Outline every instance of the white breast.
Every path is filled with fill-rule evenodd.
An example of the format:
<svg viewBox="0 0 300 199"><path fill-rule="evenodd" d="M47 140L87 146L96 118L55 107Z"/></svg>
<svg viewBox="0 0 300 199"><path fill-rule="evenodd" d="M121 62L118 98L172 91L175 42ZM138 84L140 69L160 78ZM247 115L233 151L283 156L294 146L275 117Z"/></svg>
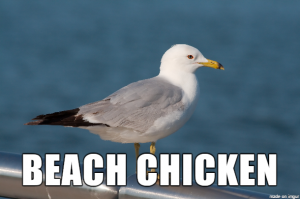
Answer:
<svg viewBox="0 0 300 199"><path fill-rule="evenodd" d="M197 105L193 103L197 103L199 95L198 81L194 73L182 72L183 71L178 72L172 71L172 73L168 72L161 71L159 75L159 76L164 78L171 82L171 83L175 85L183 90L183 103L188 107L192 106L194 109L193 105Z"/></svg>

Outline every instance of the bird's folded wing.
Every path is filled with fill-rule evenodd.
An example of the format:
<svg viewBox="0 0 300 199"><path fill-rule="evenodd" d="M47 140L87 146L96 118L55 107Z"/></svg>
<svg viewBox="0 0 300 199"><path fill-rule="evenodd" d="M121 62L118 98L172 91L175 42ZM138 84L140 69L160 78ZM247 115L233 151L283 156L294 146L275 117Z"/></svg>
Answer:
<svg viewBox="0 0 300 199"><path fill-rule="evenodd" d="M155 120L166 115L171 112L183 110L184 108L182 101L183 92L179 87L173 85L166 80L160 77L155 77L153 78L139 81L122 88L101 101L96 102L81 106L77 115L82 115L83 119L91 123L100 123L105 124L111 127L121 127L130 128L141 132L145 132L153 124Z"/></svg>

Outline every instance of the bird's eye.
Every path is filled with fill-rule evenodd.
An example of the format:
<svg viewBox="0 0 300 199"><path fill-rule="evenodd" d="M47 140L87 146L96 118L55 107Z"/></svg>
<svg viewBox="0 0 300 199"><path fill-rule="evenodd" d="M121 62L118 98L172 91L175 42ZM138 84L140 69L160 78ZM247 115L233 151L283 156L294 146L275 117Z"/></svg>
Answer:
<svg viewBox="0 0 300 199"><path fill-rule="evenodd" d="M188 57L187 55L188 59L193 59L194 58L193 55L188 55Z"/></svg>

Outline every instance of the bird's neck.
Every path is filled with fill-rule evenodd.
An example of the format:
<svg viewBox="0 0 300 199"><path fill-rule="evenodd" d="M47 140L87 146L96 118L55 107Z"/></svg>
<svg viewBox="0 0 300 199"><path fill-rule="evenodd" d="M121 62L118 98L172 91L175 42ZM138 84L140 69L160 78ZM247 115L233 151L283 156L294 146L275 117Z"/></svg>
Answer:
<svg viewBox="0 0 300 199"><path fill-rule="evenodd" d="M195 74L183 71L177 71L161 70L158 76L166 79L171 83L174 85L179 87L183 90L184 94L185 101L186 99L188 103L193 103L198 97L198 82Z"/></svg>

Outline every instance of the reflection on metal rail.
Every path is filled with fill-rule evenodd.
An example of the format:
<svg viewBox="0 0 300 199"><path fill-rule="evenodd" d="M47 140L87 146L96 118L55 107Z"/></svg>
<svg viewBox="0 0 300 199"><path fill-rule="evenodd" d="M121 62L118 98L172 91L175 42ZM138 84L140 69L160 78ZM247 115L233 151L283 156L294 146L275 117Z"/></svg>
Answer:
<svg viewBox="0 0 300 199"><path fill-rule="evenodd" d="M0 196L13 198L52 199L62 198L63 199L83 199L81 198L90 199L110 199L114 198L127 199L140 199L155 198L170 199L187 198L192 199L196 198L199 199L203 198L210 199L218 198L227 199L240 199L244 198L253 199L260 199L269 198L269 195L235 188L214 186L208 187L201 187L197 185L186 187L181 186L175 187L162 187L156 184L151 187L144 187L138 184L135 175L130 176L127 180L127 186L121 187L105 186L106 179L105 170L98 170L104 173L104 183L97 187L90 187L86 185L73 187L46 186L43 184L40 186L22 187L22 155L0 152ZM61 177L61 172L54 177L59 178ZM44 172L43 167L42 170Z"/></svg>

